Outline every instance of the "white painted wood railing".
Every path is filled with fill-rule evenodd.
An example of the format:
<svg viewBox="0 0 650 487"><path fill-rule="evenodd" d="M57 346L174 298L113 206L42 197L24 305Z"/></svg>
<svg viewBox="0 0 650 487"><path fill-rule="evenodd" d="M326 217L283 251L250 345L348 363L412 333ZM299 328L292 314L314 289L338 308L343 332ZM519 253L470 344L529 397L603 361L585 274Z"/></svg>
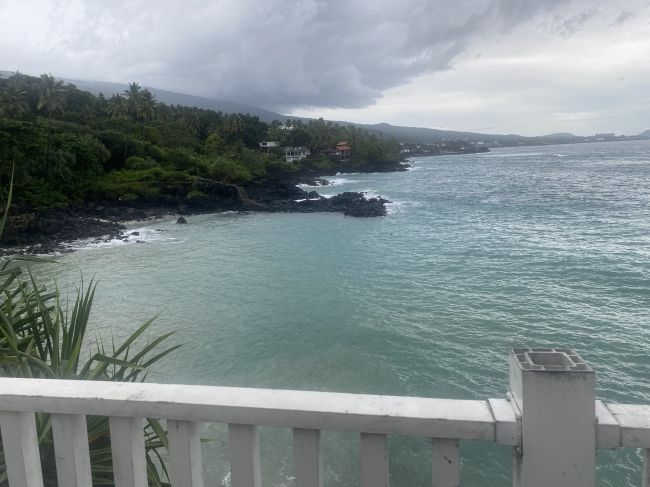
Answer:
<svg viewBox="0 0 650 487"><path fill-rule="evenodd" d="M232 487L257 487L261 485L258 426L293 428L295 487L319 487L323 485L320 439L321 430L360 432L362 487L388 487L387 435L403 435L432 438L433 487L457 487L460 482L459 440L482 440L515 447L515 452L522 447L522 419L516 399L458 400L298 391L178 385L0 378L0 425L10 487L39 487L43 485L34 412L52 413L57 472L60 486L87 487L91 485L86 415L109 417L116 487L143 487L147 485L143 429L144 418L167 419L171 482L174 487L203 487L199 423L228 423ZM596 443L591 449L624 447L645 449L644 487L650 487L650 406L596 402L594 424Z"/></svg>

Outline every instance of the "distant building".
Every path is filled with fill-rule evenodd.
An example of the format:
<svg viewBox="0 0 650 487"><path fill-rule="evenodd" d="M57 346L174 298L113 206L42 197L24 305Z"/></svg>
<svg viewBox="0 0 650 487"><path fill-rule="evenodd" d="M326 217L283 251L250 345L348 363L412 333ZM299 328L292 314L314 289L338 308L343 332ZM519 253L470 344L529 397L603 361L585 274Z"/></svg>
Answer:
<svg viewBox="0 0 650 487"><path fill-rule="evenodd" d="M337 144L335 148L326 149L321 151L321 154L329 157L334 160L342 162L349 161L351 158L351 147L349 146L347 141L342 141Z"/></svg>
<svg viewBox="0 0 650 487"><path fill-rule="evenodd" d="M284 147L282 148L286 162L292 162L305 159L311 154L308 147L301 146L299 147Z"/></svg>
<svg viewBox="0 0 650 487"><path fill-rule="evenodd" d="M342 141L337 144L336 149L336 150L340 152L341 157L340 161L345 161L350 160L351 156L351 149L349 146L347 141Z"/></svg>
<svg viewBox="0 0 650 487"><path fill-rule="evenodd" d="M279 146L279 142L275 141L263 141L259 143L260 149L260 150L264 151L268 151L271 149L280 147Z"/></svg>

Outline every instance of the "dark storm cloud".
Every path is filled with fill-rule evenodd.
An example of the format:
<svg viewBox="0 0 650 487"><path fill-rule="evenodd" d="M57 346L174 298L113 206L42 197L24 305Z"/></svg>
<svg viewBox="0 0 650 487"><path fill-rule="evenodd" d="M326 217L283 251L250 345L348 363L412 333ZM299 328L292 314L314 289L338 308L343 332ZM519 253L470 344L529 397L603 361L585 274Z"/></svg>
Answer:
<svg viewBox="0 0 650 487"><path fill-rule="evenodd" d="M48 26L47 32L33 33L42 37L42 54L58 69L49 69L62 75L109 80L136 80L160 87L209 96L235 99L278 110L288 110L300 107L362 107L374 104L385 90L401 85L423 74L447 69L468 44L483 35L509 31L539 15L555 12L573 2L569 0L466 0L444 1L420 0L383 1L375 0L219 0L158 1L130 0L27 2L30 12L43 16L40 26ZM567 32L578 29L582 18L568 19L564 28ZM19 22L9 14L3 22ZM11 9L6 2L2 10Z"/></svg>

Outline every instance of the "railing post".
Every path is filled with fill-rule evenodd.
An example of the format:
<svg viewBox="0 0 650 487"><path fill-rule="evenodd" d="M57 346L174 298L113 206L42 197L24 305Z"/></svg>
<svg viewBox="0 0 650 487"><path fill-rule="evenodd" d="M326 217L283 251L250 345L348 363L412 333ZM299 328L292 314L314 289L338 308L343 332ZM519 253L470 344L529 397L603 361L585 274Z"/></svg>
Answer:
<svg viewBox="0 0 650 487"><path fill-rule="evenodd" d="M510 388L511 398L521 414L522 440L520 446L514 448L513 487L594 487L596 470L595 377L593 370L571 349L524 349L513 349L510 355Z"/></svg>

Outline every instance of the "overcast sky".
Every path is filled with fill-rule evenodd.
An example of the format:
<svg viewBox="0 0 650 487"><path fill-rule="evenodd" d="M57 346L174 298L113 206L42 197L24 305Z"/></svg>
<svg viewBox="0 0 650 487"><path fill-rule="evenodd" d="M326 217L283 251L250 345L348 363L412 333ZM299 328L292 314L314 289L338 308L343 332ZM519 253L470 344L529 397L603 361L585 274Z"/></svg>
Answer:
<svg viewBox="0 0 650 487"><path fill-rule="evenodd" d="M650 127L650 0L211 0L0 0L0 69L36 74L48 72L60 77L117 82L137 81L144 85L203 96L235 100L290 114L369 123L388 122L394 124L499 133L541 134L566 131L581 134L600 132L637 133Z"/></svg>

